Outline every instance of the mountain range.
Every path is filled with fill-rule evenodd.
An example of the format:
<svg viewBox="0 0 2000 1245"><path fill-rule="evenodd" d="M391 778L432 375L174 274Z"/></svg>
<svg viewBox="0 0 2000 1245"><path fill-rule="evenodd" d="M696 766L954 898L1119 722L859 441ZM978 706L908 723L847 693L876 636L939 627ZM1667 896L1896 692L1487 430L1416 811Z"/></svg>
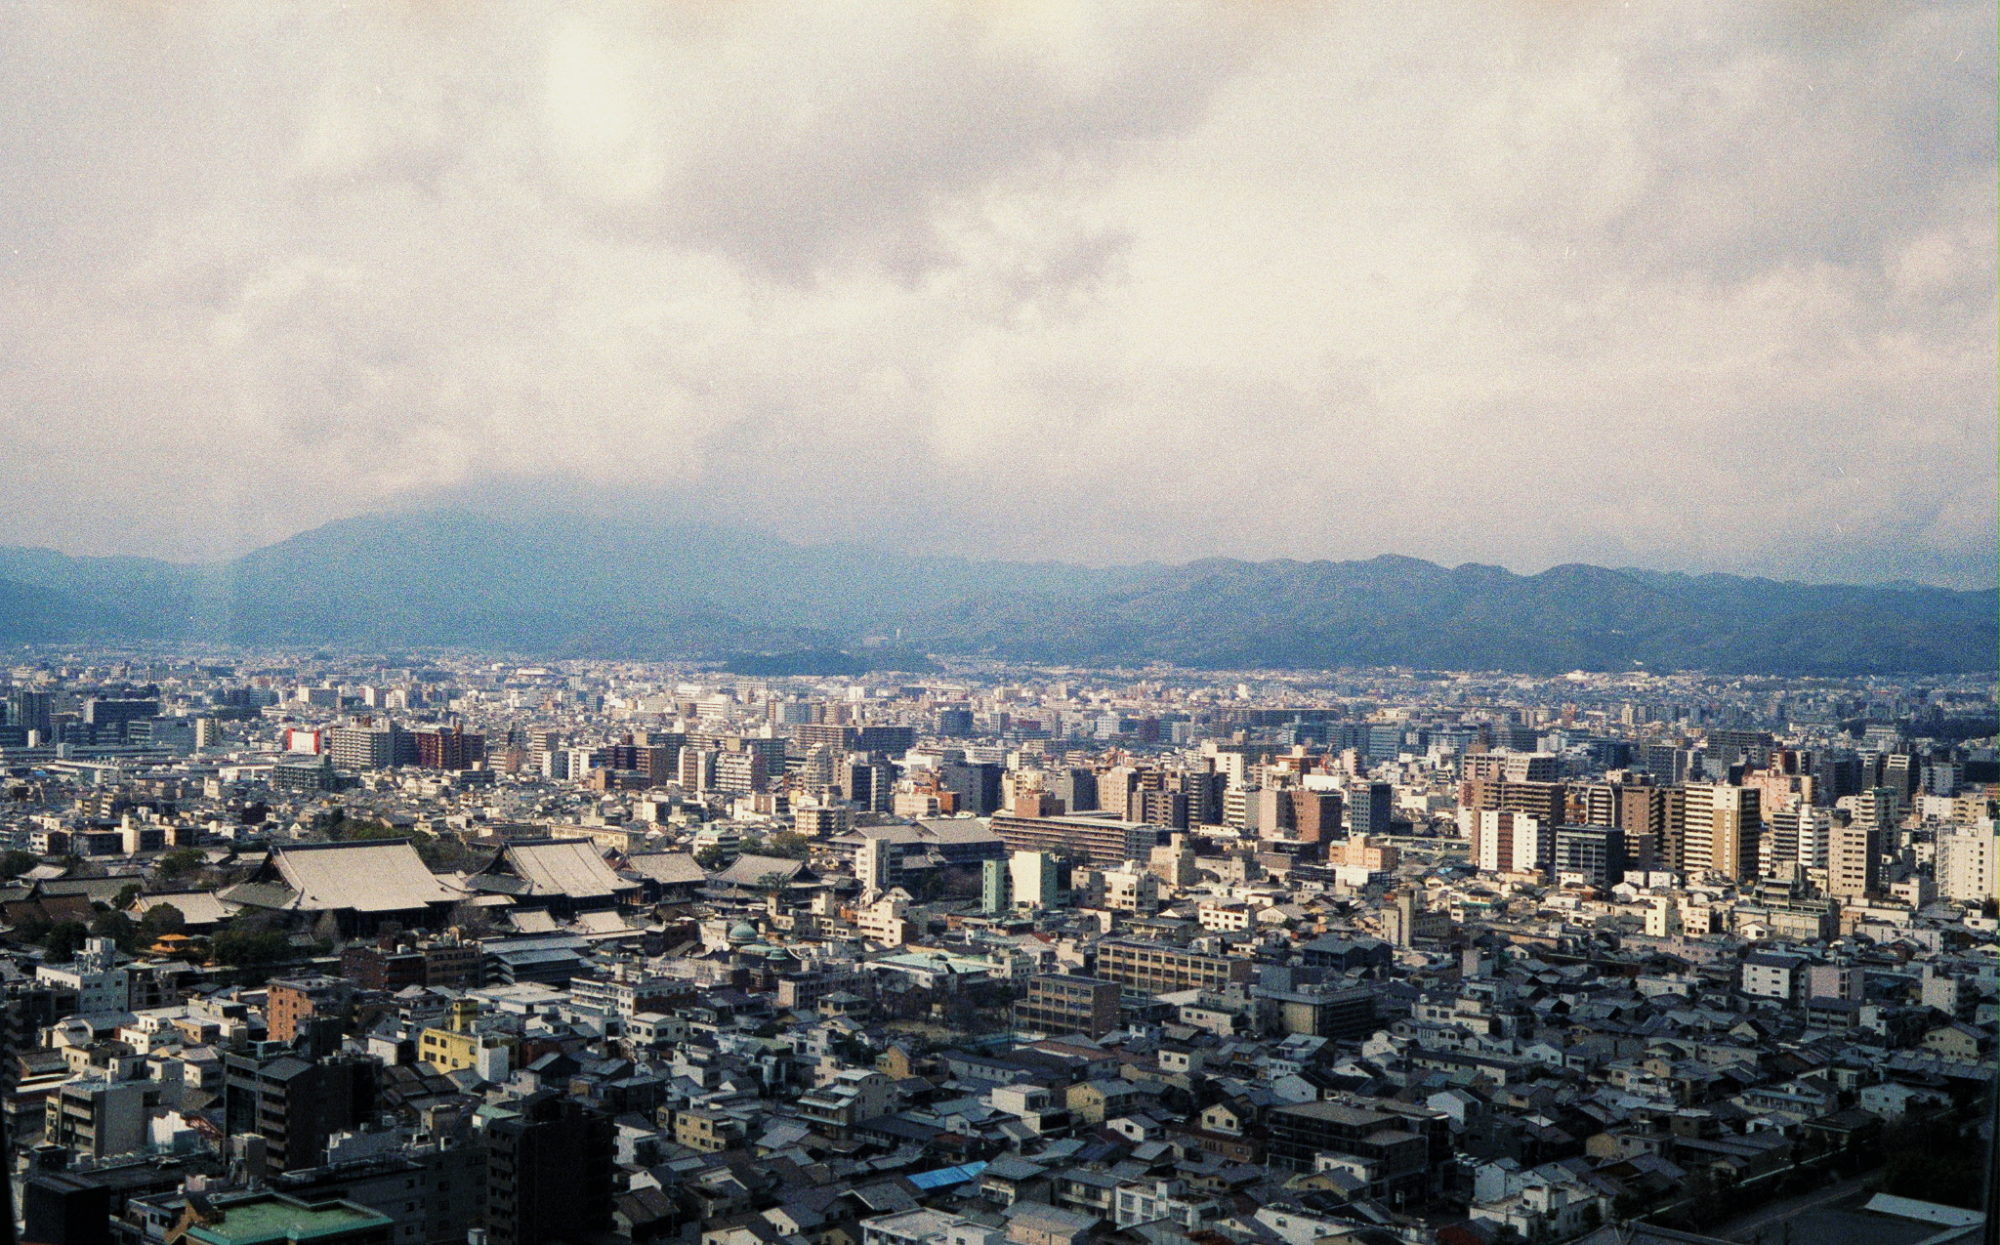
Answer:
<svg viewBox="0 0 2000 1245"><path fill-rule="evenodd" d="M188 565L135 557L75 557L43 549L0 548L0 643L204 642L248 646L317 646L372 650L461 648L550 657L719 657L729 654L975 655L1073 666L1166 663L1198 668L1384 666L1534 672L1649 669L1780 675L1936 674L1993 670L2000 637L2000 593L1911 586L1809 585L1765 579L1564 565L1530 576L1476 563L1451 568L1397 555L1345 562L1207 560L1106 568L904 554L855 545L802 545L741 528L562 516L490 517L457 510L367 516L333 523L227 561Z"/></svg>

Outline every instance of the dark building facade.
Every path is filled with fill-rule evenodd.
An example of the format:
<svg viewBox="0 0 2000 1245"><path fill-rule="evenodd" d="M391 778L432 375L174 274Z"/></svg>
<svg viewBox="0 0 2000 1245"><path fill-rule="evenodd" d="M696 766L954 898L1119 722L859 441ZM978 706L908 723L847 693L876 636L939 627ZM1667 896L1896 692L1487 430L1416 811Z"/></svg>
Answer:
<svg viewBox="0 0 2000 1245"><path fill-rule="evenodd" d="M368 1119L375 1106L377 1064L371 1059L354 1056L305 1057L291 1048L268 1042L255 1050L225 1055L224 1098L224 1129L231 1138L255 1133L266 1139L271 1168L281 1171L314 1166L324 1162L327 1138L334 1132L351 1129Z"/></svg>
<svg viewBox="0 0 2000 1245"><path fill-rule="evenodd" d="M547 1090L519 1101L516 1114L490 1122L484 1132L487 1159L485 1221L490 1245L529 1245L609 1231L613 1214L614 1129L610 1117L577 1100Z"/></svg>

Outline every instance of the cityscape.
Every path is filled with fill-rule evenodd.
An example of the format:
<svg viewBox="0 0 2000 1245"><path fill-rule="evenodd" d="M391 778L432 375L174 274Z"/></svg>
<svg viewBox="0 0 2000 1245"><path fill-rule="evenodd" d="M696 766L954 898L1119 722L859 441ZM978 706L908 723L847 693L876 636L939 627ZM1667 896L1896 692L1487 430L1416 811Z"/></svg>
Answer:
<svg viewBox="0 0 2000 1245"><path fill-rule="evenodd" d="M2000 1245L2000 4L1261 0L15 0L0 11L0 1245Z"/></svg>
<svg viewBox="0 0 2000 1245"><path fill-rule="evenodd" d="M1996 755L1992 676L1788 680L1694 675L1046 668L959 660L929 673L748 678L697 665L437 656L123 651L16 658L4 703L7 1132L25 1241L696 1242L706 1245L990 1245L1764 1240L1784 1220L1857 1241L1951 1240L1977 1232L1995 1048Z"/></svg>

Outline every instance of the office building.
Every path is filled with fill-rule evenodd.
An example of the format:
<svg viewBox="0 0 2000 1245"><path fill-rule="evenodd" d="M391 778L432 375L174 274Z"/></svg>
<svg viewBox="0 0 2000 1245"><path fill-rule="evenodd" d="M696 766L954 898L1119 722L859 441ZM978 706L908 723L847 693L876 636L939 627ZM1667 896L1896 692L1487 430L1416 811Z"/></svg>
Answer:
<svg viewBox="0 0 2000 1245"><path fill-rule="evenodd" d="M1448 1119L1443 1114L1420 1107L1374 1100L1326 1101L1281 1105L1267 1114L1270 1158L1275 1165L1297 1171L1311 1171L1320 1154L1329 1153L1361 1160L1368 1175L1368 1193L1390 1205L1419 1200L1443 1181L1452 1147Z"/></svg>
<svg viewBox="0 0 2000 1245"><path fill-rule="evenodd" d="M1118 1026L1122 987L1116 982L1104 979L1063 974L1050 974L1030 977L1025 997L1014 1004L1014 1024L1017 1029L1048 1034L1080 1032L1097 1039Z"/></svg>
<svg viewBox="0 0 2000 1245"><path fill-rule="evenodd" d="M1007 863L1009 904L1010 908L1052 909L1063 905L1069 892L1069 865L1067 861L1051 853L1038 851L1013 851Z"/></svg>
<svg viewBox="0 0 2000 1245"><path fill-rule="evenodd" d="M1201 952L1173 945L1133 939L1113 938L1098 943L1095 975L1151 994L1193 989L1223 991L1233 986L1245 986L1255 978L1255 965L1247 959Z"/></svg>
<svg viewBox="0 0 2000 1245"><path fill-rule="evenodd" d="M1843 823L1836 815L1828 836L1826 893L1850 904L1876 894L1882 889L1881 862L1888 831L1857 821Z"/></svg>
<svg viewBox="0 0 2000 1245"><path fill-rule="evenodd" d="M128 725L136 721L156 717L160 711L160 701L156 698L95 697L85 700L81 720L93 729L95 737L101 741L109 738L122 739L126 737Z"/></svg>
<svg viewBox="0 0 2000 1245"><path fill-rule="evenodd" d="M1754 879L1759 861L1759 840L1761 832L1759 792L1755 789L1725 784L1692 784L1684 787L1684 805L1680 835L1680 867L1691 879L1711 871L1737 883Z"/></svg>
<svg viewBox="0 0 2000 1245"><path fill-rule="evenodd" d="M1341 836L1343 821L1343 799L1339 792L1295 787L1284 791L1293 834L1300 842L1315 846L1317 854L1323 854L1326 845Z"/></svg>
<svg viewBox="0 0 2000 1245"><path fill-rule="evenodd" d="M991 817L991 829L1011 850L1066 852L1080 855L1095 867L1114 865L1130 859L1149 860L1152 848L1162 841L1164 831L1159 827L1121 820L1074 816L1035 818L998 814Z"/></svg>
<svg viewBox="0 0 2000 1245"><path fill-rule="evenodd" d="M1461 813L1470 843L1470 860L1482 871L1533 874L1545 874L1552 859L1553 843L1550 824L1530 815L1502 810L1480 810Z"/></svg>
<svg viewBox="0 0 2000 1245"><path fill-rule="evenodd" d="M115 1079L102 1075L85 1075L64 1082L46 1099L43 1138L48 1143L67 1147L80 1156L96 1159L139 1153L148 1145L147 1125L150 1115L161 1103L162 1085L148 1079Z"/></svg>
<svg viewBox="0 0 2000 1245"><path fill-rule="evenodd" d="M482 1138L487 1154L484 1224L489 1245L533 1245L556 1240L610 1233L616 1162L613 1119L582 1101L545 1089L515 1102L484 1127Z"/></svg>
<svg viewBox="0 0 2000 1245"><path fill-rule="evenodd" d="M356 1056L306 1057L283 1043L265 1042L249 1050L224 1055L224 1128L230 1138L254 1134L265 1139L270 1163L276 1171L315 1166L325 1161L327 1138L335 1132L352 1129L371 1117L375 1106L377 1063L372 1059Z"/></svg>
<svg viewBox="0 0 2000 1245"><path fill-rule="evenodd" d="M417 747L415 739L392 724L334 727L325 732L325 752L336 767L353 770L379 769L417 763Z"/></svg>
<svg viewBox="0 0 2000 1245"><path fill-rule="evenodd" d="M1621 881L1628 867L1624 831L1616 827L1584 825L1559 827L1555 833L1553 848L1553 870L1558 884L1575 883L1605 889Z"/></svg>
<svg viewBox="0 0 2000 1245"><path fill-rule="evenodd" d="M6 701L7 724L28 731L37 732L44 743L52 736L53 696L47 692L16 688L9 692Z"/></svg>
<svg viewBox="0 0 2000 1245"><path fill-rule="evenodd" d="M1092 770L1065 768L1051 772L1046 779L1044 791L1062 804L1065 812L1071 814L1093 811L1100 809L1097 776Z"/></svg>
<svg viewBox="0 0 2000 1245"><path fill-rule="evenodd" d="M483 735L464 731L453 726L438 729L417 731L411 737L415 753L414 763L424 768L448 771L469 770L486 760L486 741Z"/></svg>
<svg viewBox="0 0 2000 1245"><path fill-rule="evenodd" d="M1991 826L1976 826L1940 833L1936 839L1938 891L1947 898L1958 903L1979 903L2000 898L2000 840Z"/></svg>
<svg viewBox="0 0 2000 1245"><path fill-rule="evenodd" d="M946 762L938 767L937 778L940 789L952 793L954 800L953 811L987 815L1000 808L1002 803L1002 778L1005 771L1003 766L987 763L968 763Z"/></svg>
<svg viewBox="0 0 2000 1245"><path fill-rule="evenodd" d="M1391 784L1384 782L1359 783L1347 789L1346 798L1348 834L1386 836L1390 831L1394 794Z"/></svg>

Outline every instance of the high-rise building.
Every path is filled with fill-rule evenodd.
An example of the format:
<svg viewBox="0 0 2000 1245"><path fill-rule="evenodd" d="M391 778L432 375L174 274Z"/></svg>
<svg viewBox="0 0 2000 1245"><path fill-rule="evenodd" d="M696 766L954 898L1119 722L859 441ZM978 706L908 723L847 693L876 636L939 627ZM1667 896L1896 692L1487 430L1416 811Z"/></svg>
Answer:
<svg viewBox="0 0 2000 1245"><path fill-rule="evenodd" d="M1624 830L1609 826L1567 826L1558 828L1554 836L1553 869L1558 883L1574 881L1600 889L1621 881L1628 866Z"/></svg>
<svg viewBox="0 0 2000 1245"><path fill-rule="evenodd" d="M829 803L807 803L799 805L794 812L794 827L797 832L813 840L831 839L849 833L853 828L854 809L852 805L842 802Z"/></svg>
<svg viewBox="0 0 2000 1245"><path fill-rule="evenodd" d="M1863 791L1840 797L1836 802L1836 807L1849 813L1853 823L1870 829L1885 830L1892 829L1900 817L1902 798L1895 788L1878 785Z"/></svg>
<svg viewBox="0 0 2000 1245"><path fill-rule="evenodd" d="M851 746L853 750L867 752L893 758L907 754L916 744L916 728L905 725L872 724L860 726L856 731Z"/></svg>
<svg viewBox="0 0 2000 1245"><path fill-rule="evenodd" d="M1858 901L1881 890L1880 866L1886 834L1884 830L1857 820L1842 824L1836 815L1828 838L1826 891L1830 896L1847 901Z"/></svg>
<svg viewBox="0 0 2000 1245"><path fill-rule="evenodd" d="M483 1136L487 1157L484 1223L490 1245L536 1245L541 1242L610 1234L616 1166L614 1127L611 1117L578 1099L545 1089L508 1105L509 1111L487 1124Z"/></svg>
<svg viewBox="0 0 2000 1245"><path fill-rule="evenodd" d="M102 739L108 736L124 738L129 723L159 715L161 702L156 698L114 697L94 697L84 701L82 721L94 729L98 738Z"/></svg>
<svg viewBox="0 0 2000 1245"><path fill-rule="evenodd" d="M1127 798L1127 819L1134 821L1181 830L1188 829L1190 822L1189 802L1186 794L1178 790L1150 789L1133 791Z"/></svg>
<svg viewBox="0 0 2000 1245"><path fill-rule="evenodd" d="M267 984L266 1020L268 1037L272 1040L290 1044L300 1033L304 1022L315 1017L344 1016L351 1010L354 984L343 977L313 975L274 979Z"/></svg>
<svg viewBox="0 0 2000 1245"><path fill-rule="evenodd" d="M435 729L415 732L412 736L416 764L424 768L451 771L469 770L486 759L486 741L483 735L448 726Z"/></svg>
<svg viewBox="0 0 2000 1245"><path fill-rule="evenodd" d="M52 733L53 696L49 693L16 687L8 693L6 704L7 724L20 727L24 730L38 732L45 741Z"/></svg>
<svg viewBox="0 0 2000 1245"><path fill-rule="evenodd" d="M1063 803L1065 811L1072 814L1099 810L1100 806L1097 777L1092 770L1074 768L1054 770L1045 782L1045 792Z"/></svg>
<svg viewBox="0 0 2000 1245"><path fill-rule="evenodd" d="M355 770L387 768L416 763L416 743L413 737L391 724L334 727L325 732L324 750L336 767Z"/></svg>
<svg viewBox="0 0 2000 1245"><path fill-rule="evenodd" d="M1754 878L1758 867L1761 826L1759 794L1755 789L1725 784L1692 784L1685 787L1684 823L1681 834L1681 866L1691 878L1710 870L1738 883Z"/></svg>
<svg viewBox="0 0 2000 1245"><path fill-rule="evenodd" d="M894 793L895 775L893 767L885 762L851 757L848 761L838 767L841 779L839 786L845 798L859 809L874 812L887 812L891 809Z"/></svg>
<svg viewBox="0 0 2000 1245"><path fill-rule="evenodd" d="M982 879L982 912L988 915L1006 915L1012 911L1012 881L1011 860L990 860L981 861ZM861 867L857 865L857 875L861 873Z"/></svg>
<svg viewBox="0 0 2000 1245"><path fill-rule="evenodd" d="M1321 855L1324 850L1324 845L1341 836L1343 817L1343 800L1339 792L1315 790L1301 787L1288 789L1285 793L1289 806L1294 835L1303 843L1315 845Z"/></svg>
<svg viewBox="0 0 2000 1245"><path fill-rule="evenodd" d="M1962 903L1979 903L2000 897L2000 840L1990 824L1940 833L1936 839L1938 891L1948 899Z"/></svg>
<svg viewBox="0 0 2000 1245"><path fill-rule="evenodd" d="M741 795L764 791L768 785L768 774L765 757L760 751L724 751L716 754L714 774L711 789L722 794Z"/></svg>
<svg viewBox="0 0 2000 1245"><path fill-rule="evenodd" d="M1550 824L1527 814L1501 810L1467 810L1462 815L1471 848L1470 859L1477 868L1491 872L1545 873L1551 858L1552 843Z"/></svg>
<svg viewBox="0 0 2000 1245"><path fill-rule="evenodd" d="M1762 731L1712 728L1706 732L1705 753L1720 771L1742 763L1760 767L1775 742L1771 734Z"/></svg>
<svg viewBox="0 0 2000 1245"><path fill-rule="evenodd" d="M224 1126L229 1137L257 1134L265 1139L270 1162L277 1171L314 1166L324 1162L328 1136L368 1121L374 1112L378 1065L372 1058L353 1056L306 1057L284 1043L268 1042L254 1049L224 1056Z"/></svg>
<svg viewBox="0 0 2000 1245"><path fill-rule="evenodd" d="M946 762L938 768L938 780L940 787L955 794L957 811L986 816L1001 807L1003 767L995 764Z"/></svg>
<svg viewBox="0 0 2000 1245"><path fill-rule="evenodd" d="M1498 810L1524 813L1547 825L1554 825L1564 821L1567 808L1566 787L1559 783L1512 782L1504 779L1467 780L1460 784L1460 808L1477 811ZM1377 833L1386 833L1386 818L1384 829Z"/></svg>
<svg viewBox="0 0 2000 1245"><path fill-rule="evenodd" d="M1500 751L1468 754L1461 758L1461 778L1466 779L1501 779L1512 782L1554 782L1560 779L1559 760L1553 753Z"/></svg>
<svg viewBox="0 0 2000 1245"><path fill-rule="evenodd" d="M1016 908L1051 909L1061 906L1069 889L1067 862L1052 854L1040 851L1013 851L1008 860L1010 906Z"/></svg>
<svg viewBox="0 0 2000 1245"><path fill-rule="evenodd" d="M1346 793L1348 835L1388 835L1390 828L1394 794L1393 787L1387 782L1356 783Z"/></svg>
<svg viewBox="0 0 2000 1245"><path fill-rule="evenodd" d="M685 792L699 793L711 790L714 784L718 752L712 749L689 746L681 749L678 755L678 784Z"/></svg>
<svg viewBox="0 0 2000 1245"><path fill-rule="evenodd" d="M1181 771L1168 777L1168 789L1180 791L1186 798L1188 825L1193 826L1220 824L1224 797L1228 783L1224 775L1209 769Z"/></svg>

